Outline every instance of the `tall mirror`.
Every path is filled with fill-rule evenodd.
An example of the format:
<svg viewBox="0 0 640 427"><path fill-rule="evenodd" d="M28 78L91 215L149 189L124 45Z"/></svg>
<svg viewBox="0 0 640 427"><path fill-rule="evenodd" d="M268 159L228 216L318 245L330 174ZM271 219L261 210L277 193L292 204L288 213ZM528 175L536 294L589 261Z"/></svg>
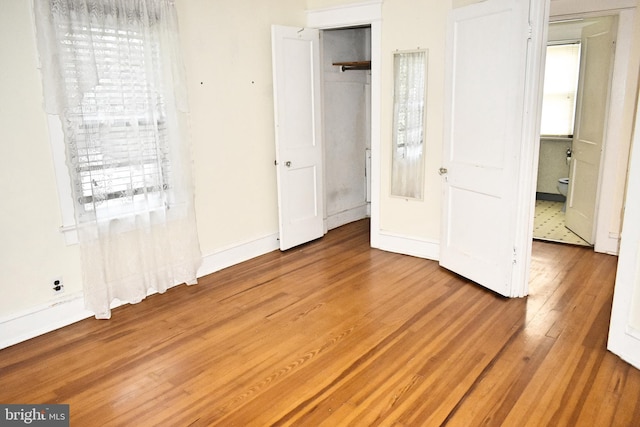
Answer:
<svg viewBox="0 0 640 427"><path fill-rule="evenodd" d="M394 82L393 145L391 195L400 197L418 199L423 199L424 173L424 133L426 89L427 50L398 52L394 52Z"/></svg>

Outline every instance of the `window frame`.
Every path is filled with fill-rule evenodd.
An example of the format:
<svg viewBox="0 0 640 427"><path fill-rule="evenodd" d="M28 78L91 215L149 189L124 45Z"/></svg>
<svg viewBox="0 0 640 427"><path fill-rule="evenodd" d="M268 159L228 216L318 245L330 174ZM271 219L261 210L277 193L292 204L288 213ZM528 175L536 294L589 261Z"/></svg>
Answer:
<svg viewBox="0 0 640 427"><path fill-rule="evenodd" d="M552 140L572 140L575 134L576 114L581 70L582 44L580 38L568 39L549 41L545 49L548 52L549 47L561 46L578 45L577 77L574 95L573 110L573 119L572 132L566 135L562 134L547 134L543 133L542 122L542 118L541 116L540 131L540 137L543 139ZM543 94L542 111L544 108L544 83L542 88Z"/></svg>
<svg viewBox="0 0 640 427"><path fill-rule="evenodd" d="M66 153L63 130L61 120L59 116L54 114L46 114L49 131L49 139L51 147L55 177L57 191L62 224L59 231L63 234L66 245L71 245L78 244L78 239L77 226L75 216L72 189L72 183L66 163Z"/></svg>
<svg viewBox="0 0 640 427"><path fill-rule="evenodd" d="M78 170L78 176L73 177L67 163L67 149L61 115L45 113L47 119L57 191L62 222L60 229L67 245L73 245L78 243L78 221L83 222L80 218L92 211L85 208L82 213L76 216L76 209L80 206L75 203L74 186L75 180L82 185L83 180ZM161 133L163 147L153 150L157 153L152 163L161 169L170 168L171 161L169 151L167 110L155 111L160 114L158 120L149 122L157 124L155 129L165 129ZM157 207L144 208L148 211L167 208L162 199L162 191L172 186L169 178L159 170L161 182L159 186L154 186L147 196L157 194ZM89 117L85 119L84 115L77 123L80 128L86 125L88 121L97 121L101 123L106 123L113 119L113 116L101 117ZM130 189L132 201L141 192L139 187ZM107 199L118 199L126 197L123 191L121 195L108 193ZM153 50L154 55L159 55L159 46L144 46ZM92 203L93 196L80 196ZM130 163L124 167L135 167L136 163ZM114 217L119 217L116 206ZM138 117L138 124L145 118ZM157 157L165 153L166 158ZM132 214L129 209L124 215ZM35 34L37 30L34 24L33 29ZM92 221L91 217L87 217L87 221ZM39 68L42 69L38 57ZM134 114L130 118L136 119ZM148 190L148 186L141 189ZM124 128L130 125L123 124ZM103 170L109 170L108 166ZM156 92L159 96L161 92ZM160 104L164 104L164 99Z"/></svg>

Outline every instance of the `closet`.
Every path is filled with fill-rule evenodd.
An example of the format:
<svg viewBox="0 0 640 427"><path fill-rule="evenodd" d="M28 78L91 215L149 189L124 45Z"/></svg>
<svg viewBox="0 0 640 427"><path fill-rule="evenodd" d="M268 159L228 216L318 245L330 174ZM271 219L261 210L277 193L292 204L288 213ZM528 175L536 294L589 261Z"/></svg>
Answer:
<svg viewBox="0 0 640 427"><path fill-rule="evenodd" d="M321 32L323 112L323 121L325 210L327 229L335 228L350 222L370 216L371 175L370 170L371 126L371 75L370 70L371 48L371 32L370 27L350 28L326 30Z"/></svg>

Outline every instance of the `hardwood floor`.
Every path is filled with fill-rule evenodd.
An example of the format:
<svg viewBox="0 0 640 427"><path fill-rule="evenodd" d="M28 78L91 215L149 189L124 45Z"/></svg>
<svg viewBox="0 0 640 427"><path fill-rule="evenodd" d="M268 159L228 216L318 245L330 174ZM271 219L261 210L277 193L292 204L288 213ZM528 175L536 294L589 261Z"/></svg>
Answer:
<svg viewBox="0 0 640 427"><path fill-rule="evenodd" d="M527 299L503 299L443 269L431 261L369 249L367 220L336 229L320 240L283 253L274 252L200 279L198 286L180 286L135 305L117 308L109 321L90 319L0 351L0 403L69 403L72 426L192 426L222 425L383 426L544 426L549 425L640 426L640 372L605 350L617 258L582 247L534 242L530 295Z"/></svg>

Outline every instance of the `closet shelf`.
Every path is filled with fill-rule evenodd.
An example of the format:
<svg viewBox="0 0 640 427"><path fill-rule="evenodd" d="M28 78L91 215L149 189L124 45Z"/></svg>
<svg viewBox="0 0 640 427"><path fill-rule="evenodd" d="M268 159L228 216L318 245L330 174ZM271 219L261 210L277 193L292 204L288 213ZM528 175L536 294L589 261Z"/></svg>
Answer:
<svg viewBox="0 0 640 427"><path fill-rule="evenodd" d="M352 61L350 62L336 62L332 64L335 66L341 66L341 71L356 70L371 70L371 61Z"/></svg>

